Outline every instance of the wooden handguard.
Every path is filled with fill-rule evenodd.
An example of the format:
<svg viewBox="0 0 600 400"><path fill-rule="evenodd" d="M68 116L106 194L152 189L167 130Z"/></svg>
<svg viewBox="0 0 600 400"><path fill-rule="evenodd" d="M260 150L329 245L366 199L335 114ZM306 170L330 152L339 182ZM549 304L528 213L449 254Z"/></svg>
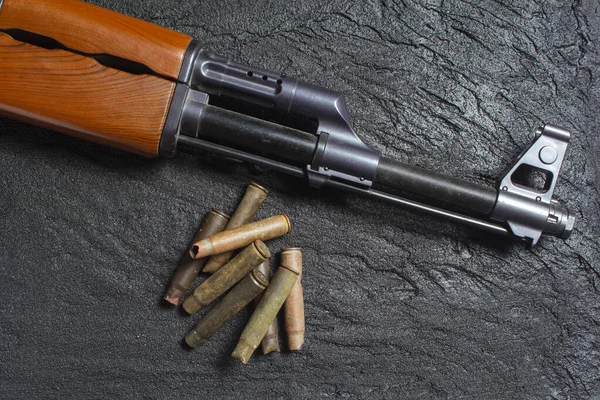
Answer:
<svg viewBox="0 0 600 400"><path fill-rule="evenodd" d="M164 127L182 62L191 39L186 35L76 0L4 0L0 13L0 114L95 142L146 156L157 156ZM103 65L94 59L95 55L107 55L141 64L153 71L152 75L131 73ZM28 32L50 38L60 43L65 49L49 49L17 41L9 35L15 30Z"/></svg>
<svg viewBox="0 0 600 400"><path fill-rule="evenodd" d="M18 29L54 39L67 48L91 55L106 54L141 63L151 69L157 74L176 79L191 37L165 28L77 0L5 0L0 13L0 30Z"/></svg>
<svg viewBox="0 0 600 400"><path fill-rule="evenodd" d="M148 75L135 75L105 67L91 58L60 50L49 50L16 41L6 34L0 33L0 114L5 116L48 128L84 139L146 156L157 156L163 127L175 86L174 82Z"/></svg>

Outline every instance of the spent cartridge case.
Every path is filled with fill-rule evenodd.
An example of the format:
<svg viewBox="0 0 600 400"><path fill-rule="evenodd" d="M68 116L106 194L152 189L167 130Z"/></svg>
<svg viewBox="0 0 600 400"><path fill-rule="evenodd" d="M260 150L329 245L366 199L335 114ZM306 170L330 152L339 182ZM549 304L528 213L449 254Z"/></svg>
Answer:
<svg viewBox="0 0 600 400"><path fill-rule="evenodd" d="M286 214L281 214L247 224L235 229L221 232L196 242L192 245L191 256L196 259L211 255L223 253L245 247L256 240L264 241L285 235L291 230L291 224Z"/></svg>
<svg viewBox="0 0 600 400"><path fill-rule="evenodd" d="M284 265L299 272L298 278L291 290L284 304L284 312L285 330L287 337L289 350L295 351L299 351L304 343L305 329L305 320L304 307L303 290L301 281L302 275L302 253L300 248L287 248L282 250L281 257L281 265Z"/></svg>
<svg viewBox="0 0 600 400"><path fill-rule="evenodd" d="M268 190L255 182L251 182L248 186L244 195L235 211L232 215L224 230L231 230L239 227L251 222L255 217L258 211L268 194ZM226 252L210 257L203 268L203 272L210 273L214 273L232 258L233 252Z"/></svg>
<svg viewBox="0 0 600 400"><path fill-rule="evenodd" d="M284 302L297 279L299 272L291 269L285 266L280 266L275 274L263 296L242 333L239 341L232 354L233 357L240 359L245 365L260 343Z"/></svg>
<svg viewBox="0 0 600 400"><path fill-rule="evenodd" d="M186 343L192 348L196 348L208 339L215 333L235 315L247 305L260 293L267 287L269 283L267 278L260 270L255 269L238 283L218 304L207 313L185 337Z"/></svg>
<svg viewBox="0 0 600 400"><path fill-rule="evenodd" d="M186 251L179 265L172 278L169 286L166 292L164 299L170 303L175 305L179 304L181 298L185 292L191 285L206 262L206 258L198 259L194 259L190 256L189 251ZM205 238L222 231L225 227L230 217L221 211L213 208L205 217L202 222L198 231L194 237L192 243Z"/></svg>
<svg viewBox="0 0 600 400"><path fill-rule="evenodd" d="M183 307L187 313L192 314L196 312L202 307L212 302L247 275L252 270L265 260L270 257L270 253L266 245L261 241L257 240L248 246L228 263L211 276L198 287L194 290L193 294L184 300Z"/></svg>
<svg viewBox="0 0 600 400"><path fill-rule="evenodd" d="M276 317L269 327L264 337L261 342L261 347L264 355L274 352L280 352L278 322ZM257 268L265 277L270 277L270 265L269 260L267 260L261 264ZM262 292L254 299L254 303L255 307L259 304L262 297Z"/></svg>

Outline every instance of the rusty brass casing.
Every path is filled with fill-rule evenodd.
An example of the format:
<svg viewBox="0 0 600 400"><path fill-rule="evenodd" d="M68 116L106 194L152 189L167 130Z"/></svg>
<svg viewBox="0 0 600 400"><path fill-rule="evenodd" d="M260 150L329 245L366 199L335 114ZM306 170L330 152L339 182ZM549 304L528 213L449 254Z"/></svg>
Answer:
<svg viewBox="0 0 600 400"><path fill-rule="evenodd" d="M269 326L276 317L284 302L297 279L300 271L295 271L285 266L280 266L276 272L262 298L241 335L240 339L232 354L233 357L240 359L245 365L258 346L265 335Z"/></svg>
<svg viewBox="0 0 600 400"><path fill-rule="evenodd" d="M261 342L261 347L264 354L268 354L272 352L280 352L278 322L276 317L269 327L264 337ZM269 259L265 261L256 268L266 277L270 277L270 266ZM262 298L262 292L254 300L254 304L255 308L259 303Z"/></svg>
<svg viewBox="0 0 600 400"><path fill-rule="evenodd" d="M209 311L185 337L186 343L192 348L196 348L211 337L215 333L235 315L247 305L260 293L267 287L269 283L267 277L257 268L252 271L244 278L213 308Z"/></svg>
<svg viewBox="0 0 600 400"><path fill-rule="evenodd" d="M198 274L206 262L206 258L194 260L187 250L180 263L171 280L171 282L166 292L164 299L173 305L178 305L181 297L190 286L196 278ZM198 231L194 237L192 243L205 238L222 231L225 227L230 217L221 211L216 209L212 209L205 217L202 222Z"/></svg>
<svg viewBox="0 0 600 400"><path fill-rule="evenodd" d="M196 259L211 255L224 253L244 247L257 240L263 241L286 235L291 229L291 224L289 219L286 214L281 214L247 224L235 229L221 232L199 241L193 242L191 253L192 257Z"/></svg>
<svg viewBox="0 0 600 400"><path fill-rule="evenodd" d="M284 248L281 254L281 265L299 272L298 278L291 290L284 304L285 331L287 336L289 350L295 351L299 351L304 343L305 329L305 320L303 290L301 281L302 275L302 253L300 248Z"/></svg>
<svg viewBox="0 0 600 400"><path fill-rule="evenodd" d="M251 222L255 217L258 211L268 194L268 190L255 182L251 182L247 188L245 193L234 213L232 215L224 230L231 230L239 227ZM221 254L215 255L209 258L204 267L202 272L209 273L214 273L231 259L233 252L227 252Z"/></svg>
<svg viewBox="0 0 600 400"><path fill-rule="evenodd" d="M257 240L248 246L228 263L211 276L198 287L194 290L193 294L184 300L183 307L187 313L192 314L196 312L202 307L210 303L242 279L253 269L265 260L270 257L270 253L266 245L261 241Z"/></svg>

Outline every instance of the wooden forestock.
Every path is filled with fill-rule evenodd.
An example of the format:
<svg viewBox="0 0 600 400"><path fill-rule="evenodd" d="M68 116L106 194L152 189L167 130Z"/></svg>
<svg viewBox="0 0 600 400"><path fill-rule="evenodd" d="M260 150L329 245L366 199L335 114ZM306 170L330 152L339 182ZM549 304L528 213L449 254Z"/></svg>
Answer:
<svg viewBox="0 0 600 400"><path fill-rule="evenodd" d="M0 13L0 115L39 125L88 140L147 156L158 156L161 136L182 62L191 39L189 36L146 22L76 0L4 0ZM94 59L97 54L140 64L151 70L153 74L134 74L103 65ZM62 49L49 49L17 41L9 35L20 30L53 39L62 45Z"/></svg>
<svg viewBox="0 0 600 400"><path fill-rule="evenodd" d="M137 62L150 68L157 74L176 79L188 45L192 39L187 35L77 0L5 0L0 13L0 30L18 29L54 39L67 48L91 55L106 54Z"/></svg>
<svg viewBox="0 0 600 400"><path fill-rule="evenodd" d="M61 50L49 50L16 41L6 34L0 33L0 115L43 126L84 139L146 156L158 156L160 139L173 92L175 83L164 79L147 75L135 75L103 66L91 58Z"/></svg>

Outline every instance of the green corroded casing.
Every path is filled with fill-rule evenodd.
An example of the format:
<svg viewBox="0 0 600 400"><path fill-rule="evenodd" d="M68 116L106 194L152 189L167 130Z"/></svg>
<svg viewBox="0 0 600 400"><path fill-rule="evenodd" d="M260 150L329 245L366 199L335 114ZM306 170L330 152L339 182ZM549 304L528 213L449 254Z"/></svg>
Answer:
<svg viewBox="0 0 600 400"><path fill-rule="evenodd" d="M281 308L298 277L299 271L294 271L285 266L280 266L276 272L262 298L241 335L239 342L232 354L232 356L239 359L245 364L259 345L277 314Z"/></svg>
<svg viewBox="0 0 600 400"><path fill-rule="evenodd" d="M268 354L272 352L280 352L278 322L276 317L269 327L264 337L261 342L261 347L264 354ZM256 268L264 275L269 278L270 276L270 264L268 259ZM255 298L254 303L255 307L259 304L262 297L262 293Z"/></svg>
<svg viewBox="0 0 600 400"><path fill-rule="evenodd" d="M300 273L284 304L284 318L285 322L284 327L288 339L287 341L289 350L296 351L300 351L304 343L305 329L305 320L304 303L302 283L302 253L300 248L284 248L281 253L281 264Z"/></svg>
<svg viewBox="0 0 600 400"><path fill-rule="evenodd" d="M170 284L166 292L164 299L170 303L175 305L179 304L181 298L185 292L193 282L204 265L207 259L205 258L194 260L187 250L173 276ZM192 243L205 238L222 231L225 227L230 217L221 211L213 208L204 218L197 233L192 241Z"/></svg>
<svg viewBox="0 0 600 400"><path fill-rule="evenodd" d="M196 348L211 337L215 333L235 315L247 305L260 293L267 287L269 283L267 278L260 270L255 269L238 283L216 306L209 311L185 337L186 343L192 348Z"/></svg>
<svg viewBox="0 0 600 400"><path fill-rule="evenodd" d="M234 213L232 215L224 230L231 230L244 225L252 221L255 217L258 211L268 194L268 190L255 182L251 182L247 188L245 193ZM203 272L208 273L214 273L232 258L233 252L227 252L221 254L215 255L209 258L204 267Z"/></svg>
<svg viewBox="0 0 600 400"><path fill-rule="evenodd" d="M247 275L253 269L270 257L270 253L266 245L262 241L258 240L248 246L229 262L195 289L192 295L185 299L183 303L183 308L187 313L192 314L196 312L202 307L212 302Z"/></svg>
<svg viewBox="0 0 600 400"><path fill-rule="evenodd" d="M245 247L256 240L264 241L285 235L291 230L291 224L287 215L282 214L273 216L247 224L235 229L221 232L196 242L192 245L191 256L196 259L211 255L223 253Z"/></svg>

